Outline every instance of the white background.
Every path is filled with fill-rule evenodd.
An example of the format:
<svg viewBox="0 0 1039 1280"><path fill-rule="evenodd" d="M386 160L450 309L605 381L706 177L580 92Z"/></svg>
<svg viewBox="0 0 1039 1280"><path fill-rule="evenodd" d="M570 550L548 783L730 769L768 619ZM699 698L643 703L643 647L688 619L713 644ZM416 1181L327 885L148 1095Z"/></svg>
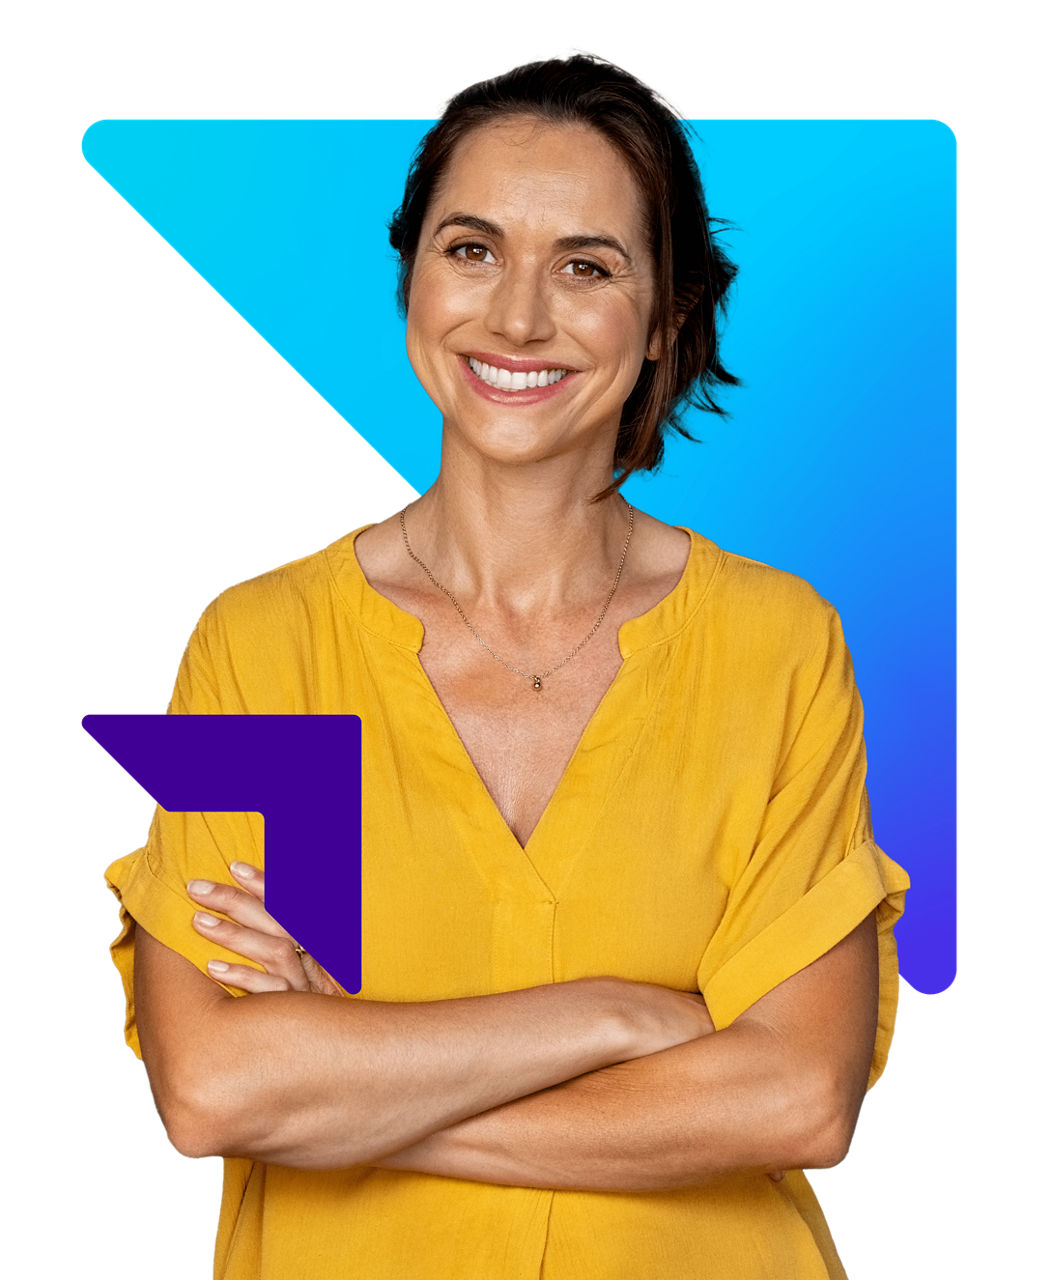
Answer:
<svg viewBox="0 0 1039 1280"><path fill-rule="evenodd" d="M140 1066L121 1042L122 996L104 946L115 931L115 905L99 880L104 865L142 842L152 804L77 726L83 713L164 710L181 649L199 611L222 587L309 551L399 506L408 488L263 341L84 163L79 143L86 126L100 117L432 117L458 87L529 59L587 49L619 62L662 91L686 117L940 117L960 143L962 582L960 976L947 994L923 998L906 986L889 1071L867 1101L850 1159L814 1179L852 1280L1020 1275L1030 1270L1034 1146L1029 1025L1037 841L1024 813L1035 789L1034 562L1035 411L1023 373L1033 362L1034 206L1028 198L1035 147L1024 136L1025 39L1004 3L957 21L945 5L919 3L623 6L529 3L523 6L371 6L181 3L36 4L7 19L2 71L4 456L6 702L4 756L7 887L4 1087L8 1274L51 1278L84 1272L182 1280L209 1275L220 1162L188 1162L166 1145Z"/></svg>

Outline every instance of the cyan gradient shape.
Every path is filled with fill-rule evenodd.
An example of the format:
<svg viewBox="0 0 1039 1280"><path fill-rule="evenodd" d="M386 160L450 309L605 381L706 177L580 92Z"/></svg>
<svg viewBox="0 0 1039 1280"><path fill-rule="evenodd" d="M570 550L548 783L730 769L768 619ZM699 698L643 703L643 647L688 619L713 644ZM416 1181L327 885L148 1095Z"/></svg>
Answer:
<svg viewBox="0 0 1039 1280"><path fill-rule="evenodd" d="M726 397L729 421L694 413L686 422L703 443L672 442L660 474L628 482L626 496L662 519L693 526L724 547L795 572L811 581L841 612L865 704L874 822L879 842L913 877L908 912L898 931L903 974L921 992L944 990L955 973L955 419L955 141L947 127L930 121L713 121L696 124L697 146L711 212L735 224L725 237L740 272L722 352L744 385ZM415 487L428 487L439 466L439 417L407 366L386 224L399 202L407 165L427 121L104 121L87 130L83 153L108 182Z"/></svg>
<svg viewBox="0 0 1039 1280"><path fill-rule="evenodd" d="M87 715L82 726L165 810L173 812L259 812L264 816L265 905L277 921L353 995L361 990L361 722L353 715Z"/></svg>

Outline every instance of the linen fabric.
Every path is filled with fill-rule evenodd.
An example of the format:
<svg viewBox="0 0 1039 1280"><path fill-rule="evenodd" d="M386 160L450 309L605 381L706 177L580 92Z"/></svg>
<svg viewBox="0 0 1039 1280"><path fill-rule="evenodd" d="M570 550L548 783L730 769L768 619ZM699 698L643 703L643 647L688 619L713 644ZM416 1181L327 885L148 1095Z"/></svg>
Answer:
<svg viewBox="0 0 1039 1280"><path fill-rule="evenodd" d="M169 709L173 713L357 713L363 734L363 988L359 998L404 1002L470 996L605 973L703 993L717 1027L725 1027L769 990L825 953L875 910L880 946L880 1007L871 1084L883 1067L893 1026L898 976L892 930L908 879L873 843L866 793L861 708L837 614L801 579L729 553L693 532L688 564L677 587L654 608L620 626L621 669L593 715L527 847L518 844L487 792L421 666L422 624L368 586L354 553L354 533L316 554L231 589L209 606L189 642ZM364 1167L317 1173L228 1158L216 1251L217 1280L626 1280L813 1279L845 1275L804 1174L734 1176L706 1187L637 1193L531 1190ZM106 874L121 903L123 929L112 950L127 991L126 1039L138 1053L132 989L134 921L204 971L209 958L238 959L194 932L188 879L229 880L228 863L239 859L263 865L262 822L256 815L167 813L159 809L145 848L114 863Z"/></svg>

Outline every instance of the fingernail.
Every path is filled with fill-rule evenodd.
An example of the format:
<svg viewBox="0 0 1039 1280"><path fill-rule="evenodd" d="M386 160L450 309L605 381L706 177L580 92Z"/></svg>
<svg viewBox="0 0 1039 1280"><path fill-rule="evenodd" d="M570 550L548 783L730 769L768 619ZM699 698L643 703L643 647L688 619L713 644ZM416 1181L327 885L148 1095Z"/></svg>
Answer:
<svg viewBox="0 0 1039 1280"><path fill-rule="evenodd" d="M214 972L223 973L227 972L230 967L227 963L217 960L210 960L207 965L208 969Z"/></svg>
<svg viewBox="0 0 1039 1280"><path fill-rule="evenodd" d="M242 879L251 879L255 877L256 873L256 869L250 865L243 862L236 861L230 864L230 868L233 874Z"/></svg>
<svg viewBox="0 0 1039 1280"><path fill-rule="evenodd" d="M194 916L195 923L203 927L212 927L220 923L215 917L203 912L196 912Z"/></svg>
<svg viewBox="0 0 1039 1280"><path fill-rule="evenodd" d="M189 893L199 896L204 896L210 893L214 887L214 883L206 880L193 880L188 882L187 887Z"/></svg>

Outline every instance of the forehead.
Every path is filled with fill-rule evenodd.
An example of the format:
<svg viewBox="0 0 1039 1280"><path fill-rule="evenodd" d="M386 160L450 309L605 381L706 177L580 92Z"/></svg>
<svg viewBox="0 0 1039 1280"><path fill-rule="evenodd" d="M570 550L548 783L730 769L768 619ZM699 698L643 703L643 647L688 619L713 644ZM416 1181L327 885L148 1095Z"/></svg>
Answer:
<svg viewBox="0 0 1039 1280"><path fill-rule="evenodd" d="M469 130L456 144L431 200L426 218L434 224L451 212L471 213L499 223L508 231L510 223L543 227L558 235L610 233L630 243L634 249L647 247L644 202L626 158L602 133L590 126L578 123L556 124L529 117L510 117Z"/></svg>

